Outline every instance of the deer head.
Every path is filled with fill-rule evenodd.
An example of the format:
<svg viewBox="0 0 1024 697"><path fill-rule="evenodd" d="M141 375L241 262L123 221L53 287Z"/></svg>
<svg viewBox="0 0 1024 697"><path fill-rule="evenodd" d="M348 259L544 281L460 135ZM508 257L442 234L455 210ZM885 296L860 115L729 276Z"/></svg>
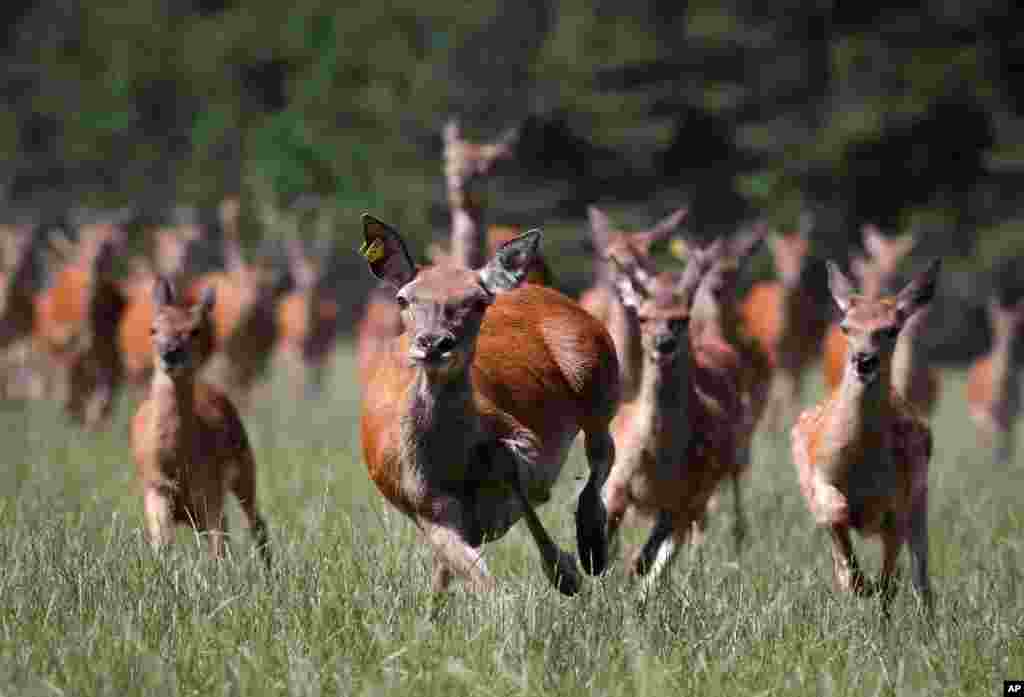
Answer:
<svg viewBox="0 0 1024 697"><path fill-rule="evenodd" d="M842 315L839 327L846 336L848 344L847 358L857 379L865 385L876 381L883 370L889 370L897 340L908 319L932 301L941 264L937 258L896 295L876 298L856 294L853 283L834 262L828 261L829 288L833 298Z"/></svg>
<svg viewBox="0 0 1024 697"><path fill-rule="evenodd" d="M157 277L153 289L154 315L151 328L155 364L159 371L174 378L193 376L213 349L213 329L211 315L215 302L215 293L212 287L203 288L198 304L189 306L179 303L172 281L164 277Z"/></svg>
<svg viewBox="0 0 1024 697"><path fill-rule="evenodd" d="M541 231L533 230L502 245L484 267L478 270L449 266L416 267L402 239L396 230L367 214L363 216L365 242L361 250L375 276L396 290L395 298L400 310L404 330L409 339L408 361L432 375L449 376L463 374L471 361L483 317L498 293L514 289L525 280L530 264L538 249Z"/></svg>

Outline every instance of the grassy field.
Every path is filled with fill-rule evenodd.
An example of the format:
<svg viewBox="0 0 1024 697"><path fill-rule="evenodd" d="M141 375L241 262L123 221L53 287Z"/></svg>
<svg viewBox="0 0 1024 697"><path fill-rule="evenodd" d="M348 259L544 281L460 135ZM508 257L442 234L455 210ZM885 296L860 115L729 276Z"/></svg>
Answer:
<svg viewBox="0 0 1024 697"><path fill-rule="evenodd" d="M71 430L50 404L0 411L4 463L0 471L0 695L421 695L997 695L1005 678L1024 678L1024 452L1014 468L996 472L977 455L964 407L962 375L950 373L935 423L937 450L932 462L931 549L937 614L932 630L920 619L907 583L895 602L892 622L883 626L876 602L834 596L830 589L830 558L824 533L814 529L798 493L786 443L760 440L747 497L753 538L740 560L731 549L729 506L714 518L700 560L683 553L669 583L643 608L619 567L603 580L589 579L581 596L567 600L548 587L526 532L518 527L486 553L502 588L492 595L430 595L428 557L408 521L385 505L365 476L358 445L358 399L349 352L341 351L328 397L300 404L279 384L245 419L257 453L261 506L270 524L276 567L265 574L240 533L226 562L210 562L195 535L182 529L173 548L158 558L142 542L141 498L134 489L126 426L132 400L124 400L115 429L95 436ZM579 448L568 461L560 488L541 514L562 546L574 548L572 492L585 467ZM876 546L860 544L861 555L872 572L879 564Z"/></svg>

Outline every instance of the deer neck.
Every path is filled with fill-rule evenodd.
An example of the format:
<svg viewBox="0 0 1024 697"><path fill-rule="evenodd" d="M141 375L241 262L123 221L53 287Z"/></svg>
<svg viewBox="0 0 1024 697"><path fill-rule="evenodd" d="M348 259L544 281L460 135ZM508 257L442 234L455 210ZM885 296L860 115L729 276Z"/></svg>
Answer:
<svg viewBox="0 0 1024 697"><path fill-rule="evenodd" d="M173 378L158 368L154 375L150 395L153 407L151 428L156 437L159 451L171 456L179 454L191 441L196 421L194 403L195 377L191 375Z"/></svg>
<svg viewBox="0 0 1024 697"><path fill-rule="evenodd" d="M417 368L407 393L407 405L401 423L401 453L407 476L415 477L415 481L444 487L446 483L456 484L466 480L470 461L469 452L481 439L481 419L475 403L474 391L469 374L471 370L468 366L462 375L449 379L433 379L423 368Z"/></svg>
<svg viewBox="0 0 1024 697"><path fill-rule="evenodd" d="M644 365L641 346L639 321L635 314L623 305L617 294L614 290L608 321L608 330L614 343L620 366L620 381L623 401L627 401L637 394Z"/></svg>
<svg viewBox="0 0 1024 697"><path fill-rule="evenodd" d="M692 358L688 350L683 348L672 363L660 364L645 359L643 374L636 402L636 416L649 434L660 461L678 463L683 457L691 439L690 410ZM685 337L684 342L688 345L690 340Z"/></svg>
<svg viewBox="0 0 1024 697"><path fill-rule="evenodd" d="M926 359L923 339L924 315L919 312L909 319L901 332L897 342L892 361L892 377L893 387L898 394L905 396L909 395L914 380L925 364Z"/></svg>
<svg viewBox="0 0 1024 697"><path fill-rule="evenodd" d="M891 364L883 359L878 378L870 384L866 384L857 377L853 364L848 362L839 388L834 398L836 405L832 413L831 425L834 442L841 450L861 448L865 443L876 443L883 433L887 416L890 406L889 397L892 387Z"/></svg>
<svg viewBox="0 0 1024 697"><path fill-rule="evenodd" d="M449 202L452 220L451 239L451 252L455 263L470 269L480 268L486 260L486 229L484 195L484 182L476 178L467 178L456 176L449 176L447 180Z"/></svg>

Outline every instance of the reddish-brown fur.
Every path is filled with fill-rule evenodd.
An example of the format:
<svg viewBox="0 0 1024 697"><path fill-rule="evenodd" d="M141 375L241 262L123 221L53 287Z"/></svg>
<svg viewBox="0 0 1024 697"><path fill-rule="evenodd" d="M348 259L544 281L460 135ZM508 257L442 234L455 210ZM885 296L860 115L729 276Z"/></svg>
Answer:
<svg viewBox="0 0 1024 697"><path fill-rule="evenodd" d="M1021 406L1019 373L1021 363L1024 358L1024 299L1006 307L996 298L992 298L988 305L989 320L993 330L993 345L989 352L974 361L969 368L966 393L969 414L977 429L979 444L983 449L992 451L995 462L1002 464L1010 461L1015 449L1014 433Z"/></svg>
<svg viewBox="0 0 1024 697"><path fill-rule="evenodd" d="M170 281L160 278L154 288L154 314L151 343L156 367L149 396L139 405L131 425L131 446L137 467L138 480L143 491L147 536L155 549L171 541L174 524L187 524L209 535L209 551L213 557L223 556L227 528L224 509L226 494L231 491L238 499L246 522L268 567L270 563L266 526L256 507L255 460L242 422L230 399L217 389L196 379L196 373L212 343L210 313L215 298L211 290L204 291L197 305L178 304Z"/></svg>
<svg viewBox="0 0 1024 697"><path fill-rule="evenodd" d="M799 477L801 491L817 524L828 528L831 532L835 584L839 590L865 594L869 589L854 555L850 537L851 528L864 536L880 535L883 547L883 561L879 584L883 592L883 609L887 611L898 555L905 541L909 543L912 560L912 581L927 603L930 599L927 565L927 511L928 467L932 446L932 433L926 421L892 387L891 363L899 333L906 320L932 299L939 266L937 261L895 296L876 298L855 295L852 284L833 263L829 265L830 289L843 315L842 323L852 349L839 387L825 401L803 413L792 430L792 450Z"/></svg>
<svg viewBox="0 0 1024 697"><path fill-rule="evenodd" d="M811 217L805 214L798 230L772 237L771 244L777 280L755 283L742 303L740 310L746 334L753 338L770 359L773 371L773 383L765 418L770 428L777 431L792 423L801 393L805 373L809 365L820 356L821 344L827 321L805 285L805 267L809 261Z"/></svg>
<svg viewBox="0 0 1024 697"><path fill-rule="evenodd" d="M365 252L375 274L395 288L408 307L402 311L404 331L369 368L361 421L363 452L371 479L391 503L415 521L436 555L435 588L446 588L453 572L465 577L473 588L490 588L494 583L477 549L483 541L500 538L522 515L543 557L545 573L564 593L576 592L579 578L573 558L556 547L533 512L533 505L546 501L576 434L583 429L592 470L591 479L581 495L577 520L581 551L587 571L600 572L605 564L604 521L597 493L614 455L608 425L619 397L614 346L604 329L578 305L553 289L521 282L540 235L534 231L508 243L478 272L458 266L415 268L398 234L372 217L364 216Z"/></svg>
<svg viewBox="0 0 1024 697"><path fill-rule="evenodd" d="M710 498L724 479L738 477L736 418L742 404L734 370L738 359L732 347L710 334L691 335L687 323L698 284L712 262L715 252L694 252L683 275L666 272L644 281L636 276L636 267L622 268L622 301L637 314L641 324L644 363L641 387L635 400L622 404L612 425L617 457L603 492L612 535L631 508L658 519L645 546L631 564L633 573L649 575L645 590L668 566L691 529L700 534ZM742 509L738 508L736 534L740 536Z"/></svg>

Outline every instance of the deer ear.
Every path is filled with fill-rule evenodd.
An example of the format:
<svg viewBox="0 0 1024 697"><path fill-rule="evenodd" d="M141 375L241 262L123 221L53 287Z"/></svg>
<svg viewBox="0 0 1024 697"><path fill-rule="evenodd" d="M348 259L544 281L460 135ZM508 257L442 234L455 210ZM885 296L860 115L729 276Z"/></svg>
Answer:
<svg viewBox="0 0 1024 697"><path fill-rule="evenodd" d="M676 287L676 293L685 298L691 306L695 298L701 281L713 264L723 253L725 249L724 238L718 237L711 244L704 248L695 247L689 257L685 268Z"/></svg>
<svg viewBox="0 0 1024 697"><path fill-rule="evenodd" d="M904 319L908 318L923 306L931 302L935 294L938 275L941 268L941 260L937 258L930 263L928 267L906 285L896 297L897 310Z"/></svg>
<svg viewBox="0 0 1024 697"><path fill-rule="evenodd" d="M592 205L587 208L588 217L590 226L590 236L594 246L598 254L602 255L610 244L613 233L612 225L610 220L605 213L595 206Z"/></svg>
<svg viewBox="0 0 1024 697"><path fill-rule="evenodd" d="M680 208L659 222L652 228L644 232L633 236L635 239L645 251L649 251L652 246L668 238L684 222L688 215L688 208Z"/></svg>
<svg viewBox="0 0 1024 697"><path fill-rule="evenodd" d="M359 251L366 259L374 276L398 289L406 285L416 275L416 270L404 242L396 230L367 213L362 216L365 240Z"/></svg>
<svg viewBox="0 0 1024 697"><path fill-rule="evenodd" d="M828 286L834 301L839 308L843 313L847 312L851 304L852 298L855 293L855 288L852 282L840 269L832 260L827 261L828 277Z"/></svg>
<svg viewBox="0 0 1024 697"><path fill-rule="evenodd" d="M730 254L736 258L740 266L743 266L760 248L764 241L767 234L767 225L761 221L753 225L749 230L732 239L730 243Z"/></svg>
<svg viewBox="0 0 1024 697"><path fill-rule="evenodd" d="M533 229L520 236L506 242L499 247L492 258L478 273L481 285L492 294L513 289L522 284L527 277L530 265L534 262L538 252L541 233L540 229Z"/></svg>
<svg viewBox="0 0 1024 697"><path fill-rule="evenodd" d="M158 276L154 283L153 290L153 302L157 307L161 307L175 304L175 292L170 280L162 276Z"/></svg>

